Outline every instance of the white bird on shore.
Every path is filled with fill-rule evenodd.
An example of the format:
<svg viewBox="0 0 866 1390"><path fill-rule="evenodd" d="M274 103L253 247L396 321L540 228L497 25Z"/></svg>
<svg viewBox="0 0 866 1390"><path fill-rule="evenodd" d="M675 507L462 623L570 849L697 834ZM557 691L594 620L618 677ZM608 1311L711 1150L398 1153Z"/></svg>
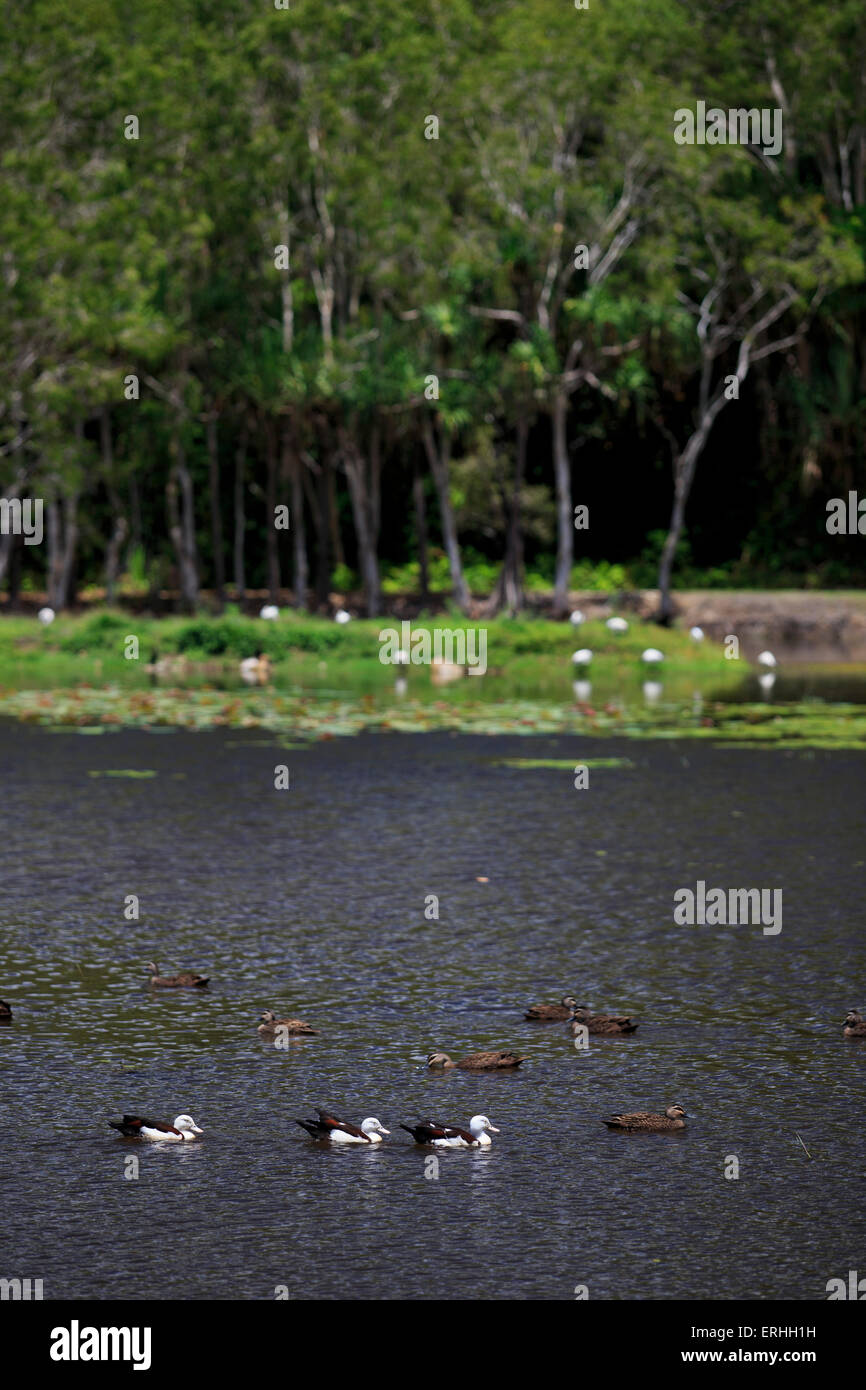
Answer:
<svg viewBox="0 0 866 1390"><path fill-rule="evenodd" d="M758 664L768 668L773 668L777 666L777 660L772 652L765 650L758 654L757 659Z"/></svg>
<svg viewBox="0 0 866 1390"><path fill-rule="evenodd" d="M606 627L612 632L621 633L627 631L629 624L624 618L617 616L612 616L606 622Z"/></svg>
<svg viewBox="0 0 866 1390"><path fill-rule="evenodd" d="M704 640L704 633L701 627L697 626L693 626L690 630L690 636L694 642L700 642Z"/></svg>
<svg viewBox="0 0 866 1390"><path fill-rule="evenodd" d="M664 654L659 650L655 648L646 648L641 655L641 660L647 664L658 664L664 660Z"/></svg>
<svg viewBox="0 0 866 1390"><path fill-rule="evenodd" d="M579 649L572 655L572 663L577 667L587 667L591 662L593 657L593 653L591 649Z"/></svg>
<svg viewBox="0 0 866 1390"><path fill-rule="evenodd" d="M646 703L651 705L657 703L661 696L663 691L663 684L658 681L648 680L643 682L642 686L642 690Z"/></svg>
<svg viewBox="0 0 866 1390"><path fill-rule="evenodd" d="M570 615L570 621L573 626L580 626L585 620L585 616L581 610L573 610Z"/></svg>
<svg viewBox="0 0 866 1390"><path fill-rule="evenodd" d="M259 618L266 620L277 620L279 616L279 610L277 606L272 604L266 604L261 608Z"/></svg>
<svg viewBox="0 0 866 1390"><path fill-rule="evenodd" d="M351 619L351 615L344 609L340 609L335 612L334 621L341 625L348 623Z"/></svg>
<svg viewBox="0 0 866 1390"><path fill-rule="evenodd" d="M56 615L54 610L47 606L40 609L37 614L38 621L44 625L50 625L54 620Z"/></svg>

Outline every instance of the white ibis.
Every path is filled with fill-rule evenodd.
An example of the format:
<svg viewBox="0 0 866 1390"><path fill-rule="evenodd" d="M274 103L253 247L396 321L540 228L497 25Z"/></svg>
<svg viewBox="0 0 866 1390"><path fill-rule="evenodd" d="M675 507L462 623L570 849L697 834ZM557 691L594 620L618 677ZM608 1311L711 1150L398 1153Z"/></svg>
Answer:
<svg viewBox="0 0 866 1390"><path fill-rule="evenodd" d="M641 660L648 665L656 665L664 660L664 654L659 650L655 648L646 648L641 655Z"/></svg>
<svg viewBox="0 0 866 1390"><path fill-rule="evenodd" d="M582 669L588 667L592 660L593 656L593 652L589 649L579 649L572 655L572 662L576 668Z"/></svg>
<svg viewBox="0 0 866 1390"><path fill-rule="evenodd" d="M573 626L578 627L585 621L585 616L581 610L573 610L570 615L570 621Z"/></svg>
<svg viewBox="0 0 866 1390"><path fill-rule="evenodd" d="M773 653L768 650L765 650L758 654L757 659L758 664L766 668L775 668L778 663Z"/></svg>
<svg viewBox="0 0 866 1390"><path fill-rule="evenodd" d="M690 630L690 636L694 642L700 642L704 640L704 632L700 626L693 626Z"/></svg>
<svg viewBox="0 0 866 1390"><path fill-rule="evenodd" d="M609 631L617 633L622 633L628 630L629 623L624 618L617 616L613 616L606 621L606 626Z"/></svg>
<svg viewBox="0 0 866 1390"><path fill-rule="evenodd" d="M345 609L340 609L335 612L334 618L335 622L341 625L347 624L351 619L351 615Z"/></svg>
<svg viewBox="0 0 866 1390"><path fill-rule="evenodd" d="M52 623L55 618L55 611L50 607L43 607L38 611L37 616L39 622L46 626Z"/></svg>
<svg viewBox="0 0 866 1390"><path fill-rule="evenodd" d="M272 604L266 604L260 609L259 617L264 620L273 621L278 619L279 615L279 610L277 606Z"/></svg>

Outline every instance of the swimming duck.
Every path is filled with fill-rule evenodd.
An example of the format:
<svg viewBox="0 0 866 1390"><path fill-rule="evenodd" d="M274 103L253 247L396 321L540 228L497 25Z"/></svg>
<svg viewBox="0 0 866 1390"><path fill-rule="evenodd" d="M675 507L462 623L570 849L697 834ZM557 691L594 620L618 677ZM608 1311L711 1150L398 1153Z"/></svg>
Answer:
<svg viewBox="0 0 866 1390"><path fill-rule="evenodd" d="M271 1037L280 1033L294 1035L317 1035L317 1030L313 1030L309 1024L299 1019L277 1019L275 1013L271 1010L266 1010L260 1016L262 1021L256 1030L263 1036Z"/></svg>
<svg viewBox="0 0 866 1390"><path fill-rule="evenodd" d="M575 1000L570 996L564 996L560 1004L531 1006L524 1014L525 1019L531 1021L564 1021L569 1019L577 1008Z"/></svg>
<svg viewBox="0 0 866 1390"><path fill-rule="evenodd" d="M510 1068L515 1068L526 1059L511 1051L484 1051L473 1053L455 1063L445 1052L438 1051L429 1055L427 1059L428 1067L438 1069L451 1069L488 1070Z"/></svg>
<svg viewBox="0 0 866 1390"><path fill-rule="evenodd" d="M193 972L182 972L174 976L164 977L160 975L158 964L150 963L145 967L151 976L149 983L152 987L171 988L205 988L209 982L209 977L205 977Z"/></svg>
<svg viewBox="0 0 866 1390"><path fill-rule="evenodd" d="M9 1022L12 1018L12 1011L10 1005L0 999L0 1022Z"/></svg>
<svg viewBox="0 0 866 1390"><path fill-rule="evenodd" d="M603 1014L593 1014L588 1008L575 1006L570 1017L572 1034L577 1035L585 1028L589 1034L602 1035L616 1035L631 1034L637 1030L638 1024L626 1016Z"/></svg>
<svg viewBox="0 0 866 1390"><path fill-rule="evenodd" d="M239 672L244 683L249 686L265 686L271 678L271 659L266 653L260 652L252 657L244 658L239 664Z"/></svg>
<svg viewBox="0 0 866 1390"><path fill-rule="evenodd" d="M603 1121L609 1129L630 1132L661 1132L685 1129L684 1119L688 1116L680 1104L675 1104L668 1107L663 1115L644 1112L613 1115Z"/></svg>
<svg viewBox="0 0 866 1390"><path fill-rule="evenodd" d="M364 1120L360 1127L340 1120L327 1112L317 1109L318 1120L296 1120L314 1139L328 1139L331 1143L350 1144L381 1144L383 1135L388 1136L391 1132L383 1127L378 1119L371 1117Z"/></svg>
<svg viewBox="0 0 866 1390"><path fill-rule="evenodd" d="M486 1147L491 1145L490 1134L499 1133L499 1129L493 1126L485 1115L475 1115L470 1121L468 1131L455 1126L443 1126L431 1121L424 1122L415 1126L399 1125L413 1136L416 1143L444 1148Z"/></svg>
<svg viewBox="0 0 866 1390"><path fill-rule="evenodd" d="M866 1037L866 1022L859 1011L850 1009L844 1021L843 1034L847 1037Z"/></svg>
<svg viewBox="0 0 866 1390"><path fill-rule="evenodd" d="M182 1114L177 1117L172 1125L135 1116L123 1115L121 1122L109 1121L109 1125L127 1137L141 1137L152 1141L173 1142L194 1141L196 1136L204 1132L195 1123L190 1115Z"/></svg>

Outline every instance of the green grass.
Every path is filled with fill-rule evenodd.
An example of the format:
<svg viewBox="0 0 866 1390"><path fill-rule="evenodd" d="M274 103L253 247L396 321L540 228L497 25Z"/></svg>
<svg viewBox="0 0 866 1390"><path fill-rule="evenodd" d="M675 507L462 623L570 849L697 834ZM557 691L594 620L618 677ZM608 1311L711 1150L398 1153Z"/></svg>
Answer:
<svg viewBox="0 0 866 1390"><path fill-rule="evenodd" d="M230 612L220 618L138 618L105 609L82 617L61 616L47 629L28 617L0 619L0 715L89 734L121 727L266 729L283 744L374 729L407 730L452 729L483 733L586 733L631 737L696 738L755 748L866 749L866 707L808 701L795 705L722 703L723 696L747 674L746 662L726 661L718 643L693 643L687 634L633 621L625 635L611 634L600 620L575 630L569 624L530 618L469 623L455 616L413 623L411 628L486 628L488 674L441 688L433 687L427 665L403 667L409 690L401 697L395 691L396 668L379 662L379 634L394 620L357 620L345 625L288 612L271 624ZM241 657L266 650L274 661L272 685L264 690L243 687L237 667ZM578 645L593 649L590 700L576 700L571 654ZM648 674L639 657L646 646L658 646L666 660L650 674L664 686L660 701L647 705L641 686ZM155 649L163 657L182 658L182 668L155 683L144 667ZM138 660L124 658L131 637L138 638Z"/></svg>

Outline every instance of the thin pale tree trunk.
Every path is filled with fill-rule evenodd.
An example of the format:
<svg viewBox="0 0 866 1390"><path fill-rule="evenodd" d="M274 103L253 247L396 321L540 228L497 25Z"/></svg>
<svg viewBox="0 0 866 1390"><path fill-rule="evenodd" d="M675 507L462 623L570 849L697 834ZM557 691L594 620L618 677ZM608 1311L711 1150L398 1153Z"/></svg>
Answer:
<svg viewBox="0 0 866 1390"><path fill-rule="evenodd" d="M443 437L441 449L437 445L432 422L427 414L422 419L422 435L438 498L444 544L451 574L453 600L464 614L469 608L470 597L463 570L456 525L450 496L449 465L450 442L447 432Z"/></svg>

